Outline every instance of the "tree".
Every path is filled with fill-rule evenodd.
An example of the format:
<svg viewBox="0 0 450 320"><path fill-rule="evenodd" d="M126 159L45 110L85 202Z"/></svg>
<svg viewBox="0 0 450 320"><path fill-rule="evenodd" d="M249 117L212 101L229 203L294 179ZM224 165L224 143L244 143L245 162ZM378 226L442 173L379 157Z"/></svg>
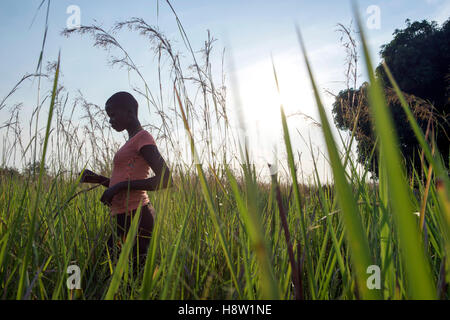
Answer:
<svg viewBox="0 0 450 320"><path fill-rule="evenodd" d="M26 177L31 176L34 178L39 175L40 171L41 164L40 161L32 162L30 162L32 161L28 162L26 167L24 168L23 173ZM48 168L45 164L44 166L43 171L44 176L48 176Z"/></svg>
<svg viewBox="0 0 450 320"><path fill-rule="evenodd" d="M21 175L17 169L10 167L0 167L0 179L4 177L5 178L20 178L21 176Z"/></svg>
<svg viewBox="0 0 450 320"><path fill-rule="evenodd" d="M406 19L406 28L401 30L395 30L392 41L382 46L380 53L381 57L389 67L400 88L405 96L420 126L424 132L434 130L438 148L447 163L449 154L449 136L450 132L448 115L450 86L450 18L440 27L434 22L423 21L412 23ZM377 176L378 164L376 153L372 159L370 156L375 144L375 140L368 103L367 83L363 83L358 89L350 88L341 91L335 98L332 111L335 124L339 129L353 131L357 144L358 162L368 166L369 170ZM420 171L421 164L419 146L402 109L398 98L391 85L381 63L376 69L376 76L382 81L389 108L392 115L399 139L399 147L406 161L408 173L412 174L414 168Z"/></svg>

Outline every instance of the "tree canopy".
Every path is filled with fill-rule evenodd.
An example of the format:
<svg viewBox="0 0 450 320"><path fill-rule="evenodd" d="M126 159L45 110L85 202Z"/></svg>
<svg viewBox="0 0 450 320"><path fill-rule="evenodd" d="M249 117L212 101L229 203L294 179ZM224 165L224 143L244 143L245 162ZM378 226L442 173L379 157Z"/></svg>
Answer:
<svg viewBox="0 0 450 320"><path fill-rule="evenodd" d="M438 148L447 164L449 153L449 137L450 131L448 118L450 85L450 18L440 28L436 22L418 21L412 23L406 19L406 29L395 30L392 41L382 46L380 53L381 57L389 67L400 88L404 94L417 120L423 131L434 129ZM357 144L358 162L368 166L369 170L376 175L378 170L377 156L370 157L375 144L375 140L368 103L367 83L363 83L358 89L350 88L343 90L336 96L332 111L335 124L339 129L353 131ZM398 98L391 85L381 63L376 69L376 76L382 80L387 101L393 117L399 139L400 149L407 162L408 174L412 173L413 168L420 169L420 152L418 143L403 111Z"/></svg>

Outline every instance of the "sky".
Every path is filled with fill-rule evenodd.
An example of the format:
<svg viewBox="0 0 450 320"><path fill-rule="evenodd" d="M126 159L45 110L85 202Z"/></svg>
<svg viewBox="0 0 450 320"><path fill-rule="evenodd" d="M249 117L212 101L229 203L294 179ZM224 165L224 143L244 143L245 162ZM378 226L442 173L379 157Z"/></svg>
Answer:
<svg viewBox="0 0 450 320"><path fill-rule="evenodd" d="M309 154L297 132L312 140L313 144L325 152L320 129L296 114L301 112L318 120L318 115L296 35L295 26L299 27L303 36L315 77L321 91L329 116L333 99L325 90L336 93L345 88L345 51L339 41L340 35L336 31L338 22L348 26L354 18L350 1L318 0L314 1L298 0L271 1L241 0L214 1L210 0L173 0L171 3L181 21L194 50L199 50L203 45L209 30L215 39L212 64L214 76L220 79L222 51L225 47L225 72L228 78L236 81L229 85L229 106L232 110L238 100L243 109L249 136L256 158L266 163L275 145L280 152L283 147L279 106L282 101L286 111L294 143L302 153ZM76 35L66 38L60 35L72 14L68 9L72 4L79 7L81 25L97 23L109 30L115 22L135 17L143 18L149 25L155 26L174 42L177 48L185 51L175 19L166 2L145 0L121 1L53 0L50 5L48 30L45 48L44 61L55 61L61 51L62 84L75 96L80 90L88 101L102 105L111 94L117 91L131 91L133 86L142 85L136 78L130 78L126 70L110 66L107 61L110 53L92 46L93 42L89 37ZM0 37L2 45L0 52L0 98L4 97L23 75L35 71L41 47L45 22L46 4L37 10L42 0L1 0L0 5ZM405 20L434 20L441 24L450 17L450 1L440 0L359 0L358 4L359 14L365 26L374 63L378 63L380 46L390 41L394 30L405 27ZM148 45L137 35L124 31L118 38L142 70L144 76L151 87L157 83L157 76L154 71L156 60ZM23 101L24 121L36 103L36 81L27 81L8 100L8 105ZM272 60L276 68L280 86L280 95L277 92L273 74ZM361 63L360 83L367 79ZM305 161L305 171L311 171L311 162ZM144 115L145 121L152 121L152 115ZM5 117L5 109L0 111L1 118ZM5 132L0 128L0 136Z"/></svg>

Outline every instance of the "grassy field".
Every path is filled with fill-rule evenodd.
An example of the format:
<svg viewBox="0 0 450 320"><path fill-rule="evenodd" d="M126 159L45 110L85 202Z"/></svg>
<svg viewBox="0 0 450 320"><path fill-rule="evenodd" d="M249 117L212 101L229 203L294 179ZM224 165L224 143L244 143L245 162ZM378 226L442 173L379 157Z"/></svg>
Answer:
<svg viewBox="0 0 450 320"><path fill-rule="evenodd" d="M380 157L379 179L368 184L367 171L359 171L350 151L353 140L343 141L344 148L340 150L331 131L299 30L298 36L315 94L321 127L327 146L327 159L333 171L333 183L321 182L317 166L313 180L306 185L299 181L299 168L284 111L280 105L280 120L283 124L284 146L287 156L288 179L279 179L273 166L271 183L261 180L243 147L238 166L213 161L188 165L172 164L174 183L171 188L148 194L158 214L144 270L132 272L129 255L135 229L131 229L119 257L108 259L101 255L112 229L108 208L99 203L102 187L87 191L79 183L77 171L46 174L45 164L52 135L63 138L65 129L53 126L53 115L57 117L62 98L58 89L60 58L54 68L52 90L48 100L48 116L46 130L38 158L40 167L34 174L22 175L2 173L0 187L0 299L442 299L449 299L450 267L450 187L446 163L429 141L433 138L419 129L404 99L403 107L422 149L424 157L423 171L408 179L404 174L404 163L398 150L395 132L380 85L374 75L363 32L360 33L370 84L371 109L378 138L378 144L372 155ZM184 83L179 79L173 90L175 104L194 155L197 147L194 137L198 131L191 130L193 115ZM78 265L81 270L81 290L69 290L66 285L68 265ZM214 101L216 115L218 110L214 87L210 77L203 78L205 100ZM373 269L373 264L380 269L380 288L371 288ZM153 32L141 20L128 23L140 31ZM104 31L90 28L82 31L93 35L97 42ZM62 152L73 154L79 145L68 145ZM52 159L70 164L60 153ZM175 73L181 71L181 67L174 58ZM104 173L108 173L108 163L103 162ZM401 94L392 78L392 84L401 98ZM208 73L199 70L199 77Z"/></svg>

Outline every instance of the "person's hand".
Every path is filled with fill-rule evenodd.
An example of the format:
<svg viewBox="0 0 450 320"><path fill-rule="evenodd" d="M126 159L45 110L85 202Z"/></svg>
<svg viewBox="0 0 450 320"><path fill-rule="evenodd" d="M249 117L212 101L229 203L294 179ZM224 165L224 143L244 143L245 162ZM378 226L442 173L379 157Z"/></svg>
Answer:
<svg viewBox="0 0 450 320"><path fill-rule="evenodd" d="M100 200L100 201L106 205L111 206L113 197L120 191L119 189L119 185L117 184L113 186L108 188L103 194Z"/></svg>
<svg viewBox="0 0 450 320"><path fill-rule="evenodd" d="M85 169L80 180L81 183L91 183L95 182L95 178L99 176L98 175L91 171L87 169Z"/></svg>

